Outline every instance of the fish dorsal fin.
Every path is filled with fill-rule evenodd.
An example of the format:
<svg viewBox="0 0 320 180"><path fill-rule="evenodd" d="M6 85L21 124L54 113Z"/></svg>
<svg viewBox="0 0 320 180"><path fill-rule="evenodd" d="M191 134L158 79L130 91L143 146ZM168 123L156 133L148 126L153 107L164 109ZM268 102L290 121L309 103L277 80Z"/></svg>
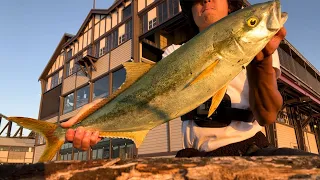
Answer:
<svg viewBox="0 0 320 180"><path fill-rule="evenodd" d="M97 100L89 104L86 104L89 106L84 106L75 117L77 123L81 122L84 119L109 102L121 93L128 88L141 77L152 68L155 64L155 63L135 62L124 62L123 65L126 71L126 78L124 83L113 93L108 97L106 98Z"/></svg>
<svg viewBox="0 0 320 180"><path fill-rule="evenodd" d="M150 63L140 62L126 62L123 64L126 71L126 79L122 86L121 85L119 89L120 89L124 87L130 86L131 84L137 80L147 72L153 67L155 63L154 64Z"/></svg>
<svg viewBox="0 0 320 180"><path fill-rule="evenodd" d="M227 85L223 86L218 92L216 92L212 98L212 100L208 115L209 118L215 111L219 105L223 98L225 94L227 89Z"/></svg>

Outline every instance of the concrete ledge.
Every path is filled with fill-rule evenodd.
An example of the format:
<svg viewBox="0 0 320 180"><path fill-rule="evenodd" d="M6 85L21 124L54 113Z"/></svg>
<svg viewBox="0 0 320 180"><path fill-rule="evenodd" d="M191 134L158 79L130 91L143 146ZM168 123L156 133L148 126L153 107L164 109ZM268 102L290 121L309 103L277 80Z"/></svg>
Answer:
<svg viewBox="0 0 320 180"><path fill-rule="evenodd" d="M88 180L95 179L116 179L120 180L133 179L199 179L235 179L239 180L250 179L313 179L317 180L320 179L320 156L282 156L272 157L227 157L205 158L154 158L132 159L122 160L118 159L108 160L84 161L60 161L45 163L39 163L31 165L4 165L0 166L1 179L82 179Z"/></svg>

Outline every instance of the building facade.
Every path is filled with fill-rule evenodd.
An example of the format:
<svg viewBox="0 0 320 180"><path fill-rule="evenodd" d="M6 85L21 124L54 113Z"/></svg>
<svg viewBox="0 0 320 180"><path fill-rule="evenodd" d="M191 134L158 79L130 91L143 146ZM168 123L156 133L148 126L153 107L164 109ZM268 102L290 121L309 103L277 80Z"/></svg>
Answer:
<svg viewBox="0 0 320 180"><path fill-rule="evenodd" d="M157 62L161 60L163 51L172 44L182 44L188 40L188 25L181 13L181 8L178 0L117 0L107 9L92 9L87 16L76 35L64 34L61 40L40 77L42 93L39 111L39 120L51 122L66 121L72 117L85 105L98 98L104 98L109 96L124 82L126 72L121 64L128 61L143 62ZM267 127L263 131L275 146L297 148L312 152L319 153L319 133L320 91L320 74L289 42L284 41L279 48L279 54L281 62L282 74L278 84L285 101L283 109L279 115L276 123ZM82 151L72 147L71 143L64 144L60 151L53 160L83 160L122 157L120 158L145 157L174 156L178 150L182 149L181 120L177 118L150 131L140 148L136 149L132 141L124 139L105 139L87 151ZM35 148L34 162L37 162L44 148L45 142L42 136L37 136Z"/></svg>

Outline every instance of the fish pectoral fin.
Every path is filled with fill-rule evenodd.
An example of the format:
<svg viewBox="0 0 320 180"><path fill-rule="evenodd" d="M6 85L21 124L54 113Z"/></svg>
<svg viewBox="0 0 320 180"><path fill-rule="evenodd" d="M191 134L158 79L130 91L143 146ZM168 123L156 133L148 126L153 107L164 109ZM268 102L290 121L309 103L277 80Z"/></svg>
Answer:
<svg viewBox="0 0 320 180"><path fill-rule="evenodd" d="M141 130L143 131L126 132L100 132L99 136L101 137L118 138L122 138L129 139L133 140L138 149L144 140L149 131L150 130Z"/></svg>
<svg viewBox="0 0 320 180"><path fill-rule="evenodd" d="M223 86L217 93L216 92L212 98L212 100L210 108L208 113L208 117L210 117L215 111L221 102L225 94L227 89L227 85Z"/></svg>
<svg viewBox="0 0 320 180"><path fill-rule="evenodd" d="M194 84L200 80L210 75L213 71L216 66L219 62L219 60L217 60L209 66L198 75L189 85L189 86Z"/></svg>

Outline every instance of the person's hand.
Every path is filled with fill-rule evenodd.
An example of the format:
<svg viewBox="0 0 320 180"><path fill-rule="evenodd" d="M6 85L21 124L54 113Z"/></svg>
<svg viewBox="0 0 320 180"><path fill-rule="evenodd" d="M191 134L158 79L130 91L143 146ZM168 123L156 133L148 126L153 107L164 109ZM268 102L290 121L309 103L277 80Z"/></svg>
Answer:
<svg viewBox="0 0 320 180"><path fill-rule="evenodd" d="M285 27L282 27L268 43L262 51L261 51L255 56L254 60L257 61L261 61L265 59L267 57L272 55L279 46L281 42L285 37L287 32L286 31Z"/></svg>
<svg viewBox="0 0 320 180"><path fill-rule="evenodd" d="M85 130L85 128L81 126L79 126L76 130L72 129L70 127L76 123L77 123L79 118L90 108L101 101L103 99L98 99L82 107L80 111L73 117L68 120L68 121L61 123L62 128L69 128L67 131L65 137L66 141L73 142L73 146L78 149L87 150L92 146L93 146L99 142L102 138L99 137L99 131L92 132L92 131Z"/></svg>

